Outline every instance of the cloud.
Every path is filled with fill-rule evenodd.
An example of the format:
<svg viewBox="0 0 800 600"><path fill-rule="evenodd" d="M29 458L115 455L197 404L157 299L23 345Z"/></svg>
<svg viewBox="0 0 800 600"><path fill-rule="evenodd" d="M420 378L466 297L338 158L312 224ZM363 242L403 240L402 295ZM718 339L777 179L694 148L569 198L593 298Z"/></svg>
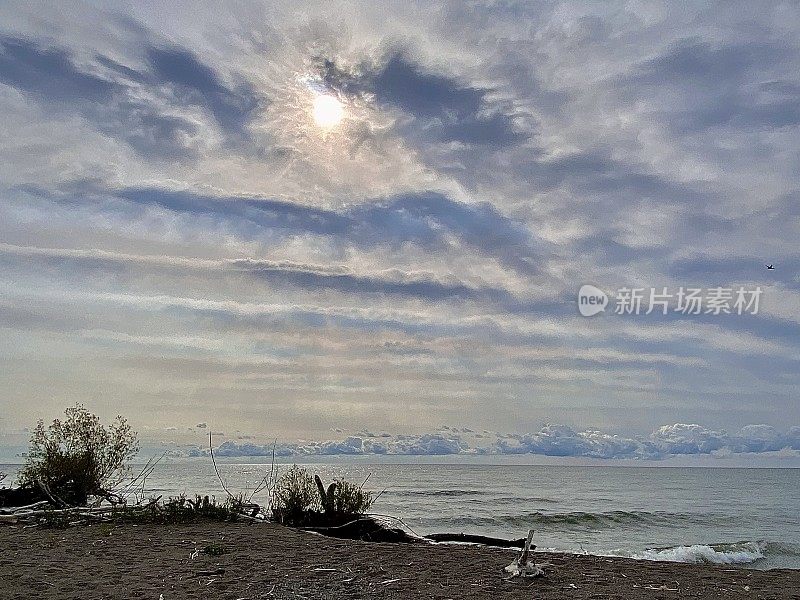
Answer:
<svg viewBox="0 0 800 600"><path fill-rule="evenodd" d="M747 425L734 434L730 434L724 430L714 431L696 424L677 424L663 427L654 432L651 439L659 450L668 454L709 454L719 451L727 451L735 453L752 453L773 452L785 449L798 449L800 445L800 428L792 427L785 433L779 432L775 427L763 424Z"/></svg>
<svg viewBox="0 0 800 600"><path fill-rule="evenodd" d="M68 50L22 37L0 36L0 82L12 87L34 99L44 107L79 114L101 132L122 140L143 157L150 159L187 158L194 154L201 128L195 116L185 110L185 106L197 106L207 111L223 131L233 139L247 139L247 125L261 101L249 85L242 83L235 89L225 86L216 73L190 52L177 47L149 48L147 54L151 71L139 72L100 54L94 57L95 62L79 65Z"/></svg>
<svg viewBox="0 0 800 600"><path fill-rule="evenodd" d="M787 448L795 450L800 449L800 427L792 427L785 433L780 432L770 425L758 424L760 425L748 425L739 430L729 443L736 452L764 452L779 451Z"/></svg>
<svg viewBox="0 0 800 600"><path fill-rule="evenodd" d="M357 436L350 436L341 441L333 440L318 442L304 442L293 444L281 444L275 447L276 456L385 454L398 455L441 455L458 454L467 450L468 446L457 436L446 436L439 434L424 434L417 436L405 435L380 439L364 438ZM272 456L273 444L260 445L252 443L241 444L231 441L226 441L215 450L215 455L228 457L237 456ZM193 449L194 455L202 455L202 448Z"/></svg>
<svg viewBox="0 0 800 600"><path fill-rule="evenodd" d="M93 206L105 211L118 211L120 207L103 204L115 198L137 206L156 207L180 214L208 217L218 224L225 224L246 238L267 241L275 235L296 236L311 234L325 236L366 249L387 246L400 250L404 244L413 244L429 251L444 250L452 246L451 237L462 245L496 259L506 266L524 275L538 274L541 243L525 225L504 215L489 203L470 204L453 200L440 193L427 192L370 200L339 212L303 204L250 197L216 197L192 192L153 188L97 189L92 182L85 186L78 182L78 189L56 194L43 190L36 190L55 202Z"/></svg>
<svg viewBox="0 0 800 600"><path fill-rule="evenodd" d="M311 290L330 290L357 295L374 294L425 299L433 301L451 299L483 302L514 303L513 297L508 291L496 288L476 286L450 280L440 282L433 273L417 272L405 272L395 269L378 272L357 274L346 266L330 266L250 259L206 260L177 260L169 257L147 256L118 253L34 248L0 244L0 262L15 256L51 264L69 264L76 269L116 271L133 271L143 268L168 275L234 277L248 275L276 287L292 287Z"/></svg>
<svg viewBox="0 0 800 600"><path fill-rule="evenodd" d="M564 458L569 457L607 459L659 460L673 456L700 455L726 455L746 453L768 453L800 449L800 427L792 427L785 434L768 425L748 425L732 436L723 431L710 430L700 425L679 423L658 428L647 438L629 438L592 429L577 431L565 425L546 425L535 433L462 435L457 428L441 427L441 433L374 437L351 436L344 439L276 445L275 450L277 456L332 455L401 455L434 456L461 454L525 454ZM272 456L273 445L225 441L214 453L220 456ZM198 455L203 454L201 448L192 451Z"/></svg>
<svg viewBox="0 0 800 600"><path fill-rule="evenodd" d="M46 107L80 114L104 133L121 139L142 155L155 157L184 156L189 152L189 139L197 133L197 126L189 119L162 111L163 107L141 98L127 82L105 78L79 68L68 51L55 47L41 47L32 40L5 36L0 38L0 82L17 89Z"/></svg>
<svg viewBox="0 0 800 600"><path fill-rule="evenodd" d="M513 146L525 141L529 136L518 128L512 116L503 112L502 107L492 105L489 99L490 90L464 84L454 77L426 71L400 50L390 54L379 68L352 74L347 73L330 60L322 61L322 79L329 88L343 94L368 95L381 105L398 108L412 118L400 126L400 131L407 135L419 136L430 142L457 142L479 146Z"/></svg>
<svg viewBox="0 0 800 600"><path fill-rule="evenodd" d="M190 51L177 47L150 47L146 52L155 79L159 84L171 86L173 94L178 102L198 105L207 109L226 132L238 135L244 135L249 122L260 102L250 85L242 83L237 90L226 86L215 71L201 61Z"/></svg>
<svg viewBox="0 0 800 600"><path fill-rule="evenodd" d="M661 452L669 454L708 454L721 449L727 445L729 440L726 432L710 430L700 425L694 424L678 424L660 427L651 435L651 439L655 445Z"/></svg>
<svg viewBox="0 0 800 600"><path fill-rule="evenodd" d="M669 113L672 127L680 131L693 132L707 128L726 126L742 129L790 127L800 124L800 94L794 82L769 78L771 73L796 55L796 49L780 43L767 42L725 43L717 45L695 38L679 40L662 55L644 61L631 73L622 78L623 92L642 98L644 94L659 91L670 99L671 106L660 108Z"/></svg>
<svg viewBox="0 0 800 600"><path fill-rule="evenodd" d="M648 445L638 440L603 433L596 430L589 430L578 432L567 426L561 425L546 425L539 432L498 439L496 446L500 454L534 454L565 457L572 456L599 458L652 458L657 456Z"/></svg>
<svg viewBox="0 0 800 600"><path fill-rule="evenodd" d="M95 75L81 71L73 62L71 57L66 51L56 48L41 48L31 40L4 35L0 40L0 82L47 101L55 101L69 103L80 101L95 103L109 103L121 89L119 85Z"/></svg>

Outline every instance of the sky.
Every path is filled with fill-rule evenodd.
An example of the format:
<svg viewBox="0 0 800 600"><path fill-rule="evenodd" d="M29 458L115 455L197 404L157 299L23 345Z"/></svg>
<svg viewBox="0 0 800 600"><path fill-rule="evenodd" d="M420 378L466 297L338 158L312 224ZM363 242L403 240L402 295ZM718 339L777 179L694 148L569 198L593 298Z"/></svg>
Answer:
<svg viewBox="0 0 800 600"><path fill-rule="evenodd" d="M800 9L796 3L518 2L247 3L3 2L0 12L0 433L10 437L80 401L106 420L123 413L146 439L181 445L214 431L231 456L263 452L276 437L288 453L409 454L487 453L646 459L670 455L774 452L796 457L800 447L800 178ZM761 289L758 311L681 313L676 294L662 313L615 314L622 289ZM611 297L605 310L589 318L580 314L577 293L587 283Z"/></svg>

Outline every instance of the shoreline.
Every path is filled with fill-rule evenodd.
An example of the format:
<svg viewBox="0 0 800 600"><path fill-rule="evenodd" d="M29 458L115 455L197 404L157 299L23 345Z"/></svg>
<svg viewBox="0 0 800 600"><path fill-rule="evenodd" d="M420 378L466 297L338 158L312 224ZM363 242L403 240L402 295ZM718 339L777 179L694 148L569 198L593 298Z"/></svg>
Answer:
<svg viewBox="0 0 800 600"><path fill-rule="evenodd" d="M800 597L800 571L784 569L759 570L723 565L674 563L589 555L535 552L536 563L550 563L541 579L503 581L502 569L517 555L514 551L461 544L385 544L341 540L270 524L253 524L204 522L190 525L115 525L105 524L58 529L25 528L11 525L0 527L0 571L5 574L1 584L3 599L56 598L149 598L157 600L204 598L246 599L269 598L532 598L795 598Z"/></svg>

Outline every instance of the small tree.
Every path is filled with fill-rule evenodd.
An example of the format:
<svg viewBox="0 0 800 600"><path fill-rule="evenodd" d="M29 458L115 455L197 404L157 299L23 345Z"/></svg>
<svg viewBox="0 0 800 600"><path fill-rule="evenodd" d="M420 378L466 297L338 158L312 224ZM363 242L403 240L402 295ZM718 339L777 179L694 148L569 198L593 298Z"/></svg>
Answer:
<svg viewBox="0 0 800 600"><path fill-rule="evenodd" d="M18 477L22 486L46 485L52 492L68 503L76 505L86 504L89 495L109 496L109 487L120 480L124 474L128 461L139 451L137 437L125 418L118 416L108 428L102 425L99 418L78 404L65 410L65 420L56 419L47 428L40 419L32 434L25 464Z"/></svg>

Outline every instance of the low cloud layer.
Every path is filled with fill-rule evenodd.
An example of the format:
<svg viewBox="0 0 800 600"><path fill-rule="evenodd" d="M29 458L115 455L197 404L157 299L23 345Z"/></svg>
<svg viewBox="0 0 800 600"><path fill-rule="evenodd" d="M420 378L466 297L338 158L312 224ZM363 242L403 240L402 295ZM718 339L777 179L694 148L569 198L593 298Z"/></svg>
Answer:
<svg viewBox="0 0 800 600"><path fill-rule="evenodd" d="M503 434L488 432L477 434L471 430L445 427L433 434L395 436L362 432L337 441L260 444L247 441L227 441L215 448L214 455L221 457L269 457L274 453L277 457L383 455L441 456L458 454L469 455L538 455L554 457L660 460L671 456L704 455L724 456L734 454L800 451L800 427L794 426L783 433L768 425L749 425L732 434L722 430L712 430L696 424L678 424L659 427L647 437L629 438L593 430L578 431L563 425L546 425L537 432L528 434ZM185 452L190 456L208 456L208 449L196 448Z"/></svg>

